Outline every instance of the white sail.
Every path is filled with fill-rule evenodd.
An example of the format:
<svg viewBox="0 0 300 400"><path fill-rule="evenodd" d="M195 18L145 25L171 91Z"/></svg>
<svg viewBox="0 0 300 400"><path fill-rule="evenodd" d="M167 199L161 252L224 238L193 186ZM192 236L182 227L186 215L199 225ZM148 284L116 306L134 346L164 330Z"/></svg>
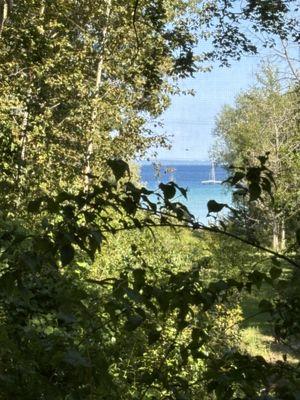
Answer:
<svg viewBox="0 0 300 400"><path fill-rule="evenodd" d="M220 184L223 182L219 180L216 180L215 166L214 161L212 161L211 166L211 170L209 175L209 179L207 180L201 181L202 184Z"/></svg>

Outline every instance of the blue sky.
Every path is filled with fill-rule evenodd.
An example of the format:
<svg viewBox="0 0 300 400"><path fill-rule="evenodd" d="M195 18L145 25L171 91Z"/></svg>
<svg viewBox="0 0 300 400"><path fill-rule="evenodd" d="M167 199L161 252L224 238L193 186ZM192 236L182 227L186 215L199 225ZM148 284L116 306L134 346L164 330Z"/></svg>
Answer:
<svg viewBox="0 0 300 400"><path fill-rule="evenodd" d="M196 96L176 96L172 98L172 104L162 117L162 121L164 124L164 132L160 127L158 133L166 132L169 135L172 146L171 150L161 149L157 150L157 159L162 160L172 160L176 159L194 161L207 161L209 158L209 151L213 142L213 130L216 116L222 109L225 104L234 104L235 97L241 92L245 90L255 83L255 75L258 71L263 59L266 60L266 58L280 68L282 74L285 69L287 64L281 56L276 55L276 48L281 49L279 38L274 38L276 45L275 49L266 49L259 45L258 41L259 52L257 55L245 56L239 61L233 62L230 68L220 68L216 66L211 72L203 73L199 73L193 78L182 81L181 86L182 89L192 89L196 92ZM288 53L293 56L298 71L300 67L300 49L299 45L289 42ZM200 47L198 52L202 53ZM298 14L294 16L297 19Z"/></svg>
<svg viewBox="0 0 300 400"><path fill-rule="evenodd" d="M236 96L240 91L246 89L254 83L255 79L255 74L258 70L260 61L260 56L248 56L237 62L233 62L231 67L225 68L220 68L216 67L212 72L198 73L194 79L190 78L182 82L181 89L195 89L196 96L174 96L170 107L163 116L164 128L168 135L171 135L170 140L172 144L172 150L162 149L158 150L158 159L169 160L179 159L182 160L193 160L204 161L209 159L209 150L213 142L213 137L212 132L216 115L220 112L224 104L233 104Z"/></svg>

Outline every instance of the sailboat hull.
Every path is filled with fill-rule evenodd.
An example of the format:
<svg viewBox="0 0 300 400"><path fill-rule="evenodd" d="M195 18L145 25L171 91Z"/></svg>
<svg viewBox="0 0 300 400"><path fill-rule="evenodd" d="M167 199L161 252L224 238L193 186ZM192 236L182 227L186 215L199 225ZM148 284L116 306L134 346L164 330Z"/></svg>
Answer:
<svg viewBox="0 0 300 400"><path fill-rule="evenodd" d="M221 184L222 182L223 181L211 180L205 180L200 182L203 184Z"/></svg>

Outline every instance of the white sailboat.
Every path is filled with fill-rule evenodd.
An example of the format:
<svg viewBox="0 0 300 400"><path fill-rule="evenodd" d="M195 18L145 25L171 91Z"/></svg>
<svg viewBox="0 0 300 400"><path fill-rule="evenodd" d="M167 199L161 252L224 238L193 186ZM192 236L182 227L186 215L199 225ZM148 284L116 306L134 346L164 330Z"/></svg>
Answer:
<svg viewBox="0 0 300 400"><path fill-rule="evenodd" d="M202 184L220 184L223 182L219 180L216 180L215 166L214 161L212 161L211 166L211 170L209 176L209 178L210 179L201 181Z"/></svg>

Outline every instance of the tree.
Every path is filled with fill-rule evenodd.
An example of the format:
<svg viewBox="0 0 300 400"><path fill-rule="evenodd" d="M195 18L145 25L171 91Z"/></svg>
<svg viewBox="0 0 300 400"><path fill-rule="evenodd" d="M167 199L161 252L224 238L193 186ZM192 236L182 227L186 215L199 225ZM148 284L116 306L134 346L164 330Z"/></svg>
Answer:
<svg viewBox="0 0 300 400"><path fill-rule="evenodd" d="M185 5L179 4L156 7L147 1L137 13L140 20L133 22L134 4L128 5L127 1L110 2L60 1L28 4L24 1L17 1L10 20L6 23L1 40L1 74L3 78L1 88L1 129L5 136L3 152L8 158L8 147L13 150L8 159L11 175L9 179L17 184L17 199L14 204L23 198L28 188L27 181L31 182L31 190L48 190L63 187L70 181L90 181L92 175L102 174L103 160L114 156L130 159L156 141L161 142L161 138L152 134L145 126L146 119L158 116L166 107L171 86L165 81L167 77L190 73L194 67L194 58L184 61L195 39L184 16ZM171 30L163 36L167 25L172 26L178 37ZM144 45L138 45L137 26Z"/></svg>
<svg viewBox="0 0 300 400"><path fill-rule="evenodd" d="M259 220L258 225L266 227L271 226L273 241L273 247L277 250L285 248L286 227L293 223L297 214L299 179L297 172L299 165L299 143L300 135L298 121L297 91L293 87L285 93L280 89L278 74L267 64L258 76L257 86L238 96L234 107L226 106L217 119L215 131L216 139L216 153L220 162L228 165L241 165L254 162L258 153L269 153L270 168L273 172L277 186L273 194L273 198L268 203L264 202L264 209L253 208L252 213L253 218Z"/></svg>
<svg viewBox="0 0 300 400"><path fill-rule="evenodd" d="M23 199L35 193L55 191L58 187L65 188L71 182L85 186L87 191L93 181L105 173L104 160L111 157L132 158L143 153L151 144L164 144L164 137L149 129L146 123L151 119L157 118L169 104L169 95L176 89L176 80L193 74L204 61L218 60L223 64L228 63L231 57L238 58L244 53L258 51L244 33L242 25L245 21L257 29L270 32L276 32L282 36L295 35L295 24L288 14L294 2L281 1L275 6L248 1L236 10L232 1L205 2L176 0L96 1L32 1L19 0L14 2L13 7L2 1L3 29L0 45L1 103L1 120L3 169L8 171L5 186L9 199L6 204L11 206L12 210L21 205ZM208 37L213 47L213 51L205 51L197 56L195 49L199 36Z"/></svg>

